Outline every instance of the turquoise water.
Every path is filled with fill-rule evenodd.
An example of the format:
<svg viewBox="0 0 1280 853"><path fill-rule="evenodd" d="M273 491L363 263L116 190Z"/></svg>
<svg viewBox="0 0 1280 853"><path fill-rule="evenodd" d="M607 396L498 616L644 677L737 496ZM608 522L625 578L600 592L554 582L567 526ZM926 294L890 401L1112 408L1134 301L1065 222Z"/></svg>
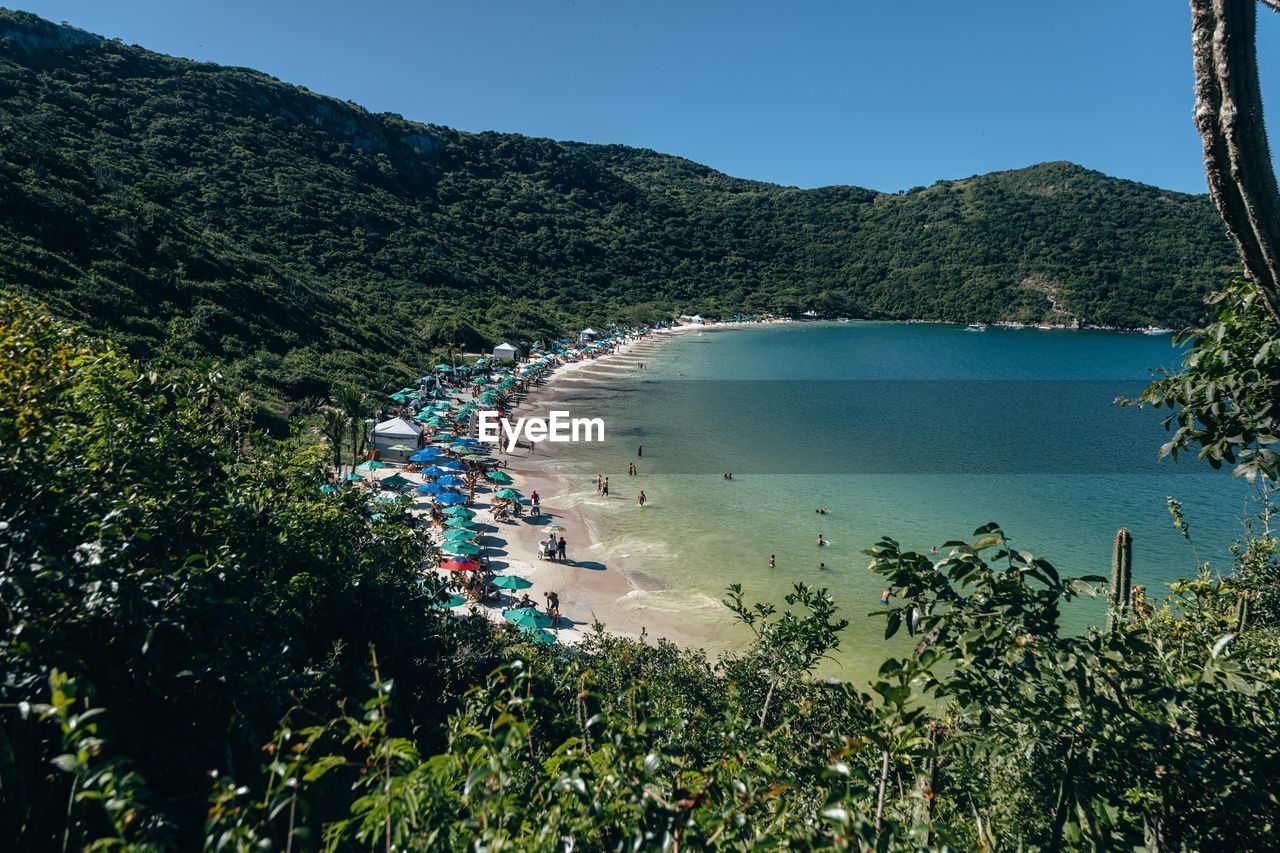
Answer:
<svg viewBox="0 0 1280 853"><path fill-rule="evenodd" d="M1171 495L1183 501L1201 555L1226 572L1229 544L1241 535L1253 492L1246 484L1192 462L1156 464L1156 452L1166 437L1156 412L1113 405L1114 397L1138 393L1155 368L1177 364L1171 338L1119 333L991 329L978 335L954 326L865 323L816 323L734 328L677 336L644 354L647 370L622 360L590 380L568 381L559 392L574 415L604 417L607 441L600 445L576 445L564 455L561 473L571 479L577 500L592 505L604 522L602 550L661 582L662 590L637 595L633 606L678 613L696 625L712 651L741 642L720 602L726 584L738 582L751 599L778 602L797 580L830 587L851 624L838 663L846 676L870 673L889 650L882 638L883 621L869 617L884 585L867 567L862 550L886 534L918 549L968 536L985 522L998 521L1017 546L1048 558L1064 574L1108 574L1112 536L1119 525L1134 532L1134 579L1159 596L1168 580L1194 573L1194 554L1172 526L1165 499ZM1102 618L1101 602L1089 602L1067 614L1076 629ZM596 472L609 476L612 496L608 501L593 495ZM634 498L642 488L650 501L642 510ZM819 532L832 544L819 549ZM625 473L633 461L639 476Z"/></svg>

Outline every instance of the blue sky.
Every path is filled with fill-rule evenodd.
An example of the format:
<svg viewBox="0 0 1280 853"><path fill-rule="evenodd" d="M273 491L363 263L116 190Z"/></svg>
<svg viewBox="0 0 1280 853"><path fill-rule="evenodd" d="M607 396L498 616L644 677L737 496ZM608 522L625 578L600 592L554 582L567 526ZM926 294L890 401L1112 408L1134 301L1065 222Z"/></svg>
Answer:
<svg viewBox="0 0 1280 853"><path fill-rule="evenodd" d="M1071 160L1105 172L1187 192L1204 192L1199 142L1193 129L1188 9L1185 0L969 0L758 2L754 0L366 0L360 3L325 0L7 0L29 11L160 52L262 70L280 78L381 111L467 130L499 130L578 141L622 143L684 156L734 175L804 187L848 183L889 191L1049 160ZM1280 79L1280 16L1259 11L1263 80Z"/></svg>

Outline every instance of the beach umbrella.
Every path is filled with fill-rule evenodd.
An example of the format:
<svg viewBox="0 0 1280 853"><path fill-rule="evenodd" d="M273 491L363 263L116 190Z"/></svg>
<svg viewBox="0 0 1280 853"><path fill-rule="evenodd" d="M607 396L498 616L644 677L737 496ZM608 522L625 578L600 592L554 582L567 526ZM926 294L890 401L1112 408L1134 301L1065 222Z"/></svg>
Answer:
<svg viewBox="0 0 1280 853"><path fill-rule="evenodd" d="M365 479L359 474L352 472L343 477L346 482L361 481Z"/></svg>
<svg viewBox="0 0 1280 853"><path fill-rule="evenodd" d="M439 568L450 571L474 571L479 570L480 564L476 560L464 558L456 558L443 561Z"/></svg>
<svg viewBox="0 0 1280 853"><path fill-rule="evenodd" d="M446 539L457 540L472 540L479 536L479 532L471 528L459 527L445 529L444 536Z"/></svg>
<svg viewBox="0 0 1280 853"><path fill-rule="evenodd" d="M389 394L389 399L397 402L403 404L407 402L407 398L404 394L400 393L395 393L390 395Z"/></svg>
<svg viewBox="0 0 1280 853"><path fill-rule="evenodd" d="M446 554L453 555L466 555L471 556L478 555L483 549L478 544L467 542L456 542L453 541L444 543L441 547L441 551Z"/></svg>
<svg viewBox="0 0 1280 853"><path fill-rule="evenodd" d="M568 529L561 525L557 524L550 524L543 528L542 532L548 533L559 532L566 531L564 530Z"/></svg>
<svg viewBox="0 0 1280 853"><path fill-rule="evenodd" d="M338 492L338 489L334 486L329 484L325 484L320 487L320 492L328 494L333 494Z"/></svg>
<svg viewBox="0 0 1280 853"><path fill-rule="evenodd" d="M398 444L389 447L388 449L392 451L408 453L412 452L416 449L402 444Z"/></svg>
<svg viewBox="0 0 1280 853"><path fill-rule="evenodd" d="M429 495L437 495L448 491L447 487L441 486L433 482L429 482L418 486L417 490L420 494Z"/></svg>
<svg viewBox="0 0 1280 853"><path fill-rule="evenodd" d="M520 633L522 639L535 644L548 645L557 643L555 636L549 631L539 628L530 628L521 626Z"/></svg>
<svg viewBox="0 0 1280 853"><path fill-rule="evenodd" d="M485 476L491 482L501 485L506 485L513 482L513 478L508 474L500 470L496 470L487 473Z"/></svg>
<svg viewBox="0 0 1280 853"><path fill-rule="evenodd" d="M467 599L461 595L453 594L449 594L443 601L437 602L431 606L440 609L449 609L466 603Z"/></svg>
<svg viewBox="0 0 1280 853"><path fill-rule="evenodd" d="M413 484L413 482L399 473L396 473L389 477L385 478L380 481L381 485L388 487L397 488Z"/></svg>
<svg viewBox="0 0 1280 853"><path fill-rule="evenodd" d="M423 476L435 478L448 475L452 473L452 469L442 467L442 466L437 463L432 465L420 472Z"/></svg>
<svg viewBox="0 0 1280 853"><path fill-rule="evenodd" d="M371 499L375 502L382 503L393 503L400 499L402 496L384 493L376 495Z"/></svg>
<svg viewBox="0 0 1280 853"><path fill-rule="evenodd" d="M437 504L448 506L465 504L468 498L455 492L448 492L436 496L434 499Z"/></svg>
<svg viewBox="0 0 1280 853"><path fill-rule="evenodd" d="M553 626L553 620L549 615L542 613L535 608L526 607L504 610L502 614L504 619L522 627L529 627L544 628Z"/></svg>
<svg viewBox="0 0 1280 853"><path fill-rule="evenodd" d="M521 493L516 489L507 487L499 490L494 493L497 498L509 501L519 501L522 497Z"/></svg>
<svg viewBox="0 0 1280 853"><path fill-rule="evenodd" d="M437 484L445 486L455 487L466 486L466 481L462 478L451 474L447 474L439 477L436 481Z"/></svg>
<svg viewBox="0 0 1280 853"><path fill-rule="evenodd" d="M438 449L429 447L417 452L410 457L410 461L417 462L432 462L441 454Z"/></svg>
<svg viewBox="0 0 1280 853"><path fill-rule="evenodd" d="M474 518L476 512L469 508L462 506L451 506L442 512L448 517L469 519Z"/></svg>
<svg viewBox="0 0 1280 853"><path fill-rule="evenodd" d="M489 461L490 457L488 454L472 452L462 457L464 460L472 462L485 462Z"/></svg>
<svg viewBox="0 0 1280 853"><path fill-rule="evenodd" d="M370 517L370 522L377 522L383 520L384 516L384 513L373 513Z"/></svg>
<svg viewBox="0 0 1280 853"><path fill-rule="evenodd" d="M355 470L366 471L371 471L389 467L387 464L377 460L369 460L357 466Z"/></svg>
<svg viewBox="0 0 1280 853"><path fill-rule="evenodd" d="M463 470L465 466L457 460L441 458L434 467L438 467L444 469L446 474Z"/></svg>
<svg viewBox="0 0 1280 853"><path fill-rule="evenodd" d="M518 576L512 575L498 576L492 581L493 585L503 589L514 590L520 590L527 589L533 586L533 582Z"/></svg>

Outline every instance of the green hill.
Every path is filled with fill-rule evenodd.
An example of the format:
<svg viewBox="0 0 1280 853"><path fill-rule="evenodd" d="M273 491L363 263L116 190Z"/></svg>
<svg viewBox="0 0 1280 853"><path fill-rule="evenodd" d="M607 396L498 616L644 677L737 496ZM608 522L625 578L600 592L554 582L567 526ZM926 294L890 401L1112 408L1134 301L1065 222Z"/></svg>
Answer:
<svg viewBox="0 0 1280 853"><path fill-rule="evenodd" d="M865 317L975 320L1078 318L1110 326L1181 325L1200 319L1200 294L1226 280L1236 261L1209 200L1116 179L1067 163L1051 163L888 195L850 186L804 190L733 178L687 160L623 146L568 143L499 133L470 134L366 110L251 71L166 57L21 13L0 11L0 286L38 296L67 317L88 322L145 354L171 334L175 347L223 359L231 373L270 400L324 392L336 377L399 378L420 364L433 345L530 338L577 323L660 317L672 311L817 310Z"/></svg>

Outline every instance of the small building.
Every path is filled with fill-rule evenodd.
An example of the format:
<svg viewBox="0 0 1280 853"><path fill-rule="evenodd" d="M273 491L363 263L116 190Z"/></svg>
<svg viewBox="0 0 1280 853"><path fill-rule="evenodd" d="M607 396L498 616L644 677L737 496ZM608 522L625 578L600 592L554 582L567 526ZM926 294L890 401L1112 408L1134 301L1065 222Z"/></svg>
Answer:
<svg viewBox="0 0 1280 853"><path fill-rule="evenodd" d="M374 425L371 434L371 444L379 453L381 459L390 462L407 462L410 455L416 451L421 443L423 428L420 424L405 418L393 418ZM396 446L403 446L412 448L408 451L390 449Z"/></svg>
<svg viewBox="0 0 1280 853"><path fill-rule="evenodd" d="M598 338L598 334L594 329L588 328L581 331L579 335L579 342L584 343L596 340Z"/></svg>
<svg viewBox="0 0 1280 853"><path fill-rule="evenodd" d="M494 347L492 351L492 357L496 360L510 361L515 359L517 355L517 348L510 343L504 342Z"/></svg>

